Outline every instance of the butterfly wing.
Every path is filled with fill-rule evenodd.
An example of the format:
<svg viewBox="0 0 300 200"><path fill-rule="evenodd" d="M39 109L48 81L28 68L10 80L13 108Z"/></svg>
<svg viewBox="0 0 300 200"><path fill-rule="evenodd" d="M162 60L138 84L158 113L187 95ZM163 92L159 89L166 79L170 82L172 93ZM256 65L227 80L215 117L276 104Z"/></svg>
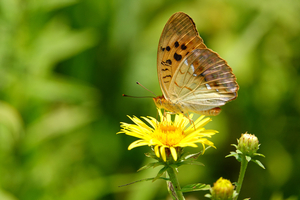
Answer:
<svg viewBox="0 0 300 200"><path fill-rule="evenodd" d="M173 77L169 86L169 100L172 102L176 102L182 105L184 111L192 111L194 112L208 110L224 105L227 101L231 101L237 97L238 85L236 81L236 78L232 72L232 70L228 65L226 61L219 57L219 55L211 50L206 48L207 49L196 49L191 52L178 67L176 71L173 75Z"/></svg>
<svg viewBox="0 0 300 200"><path fill-rule="evenodd" d="M192 50L197 49L206 48L201 37L200 37L193 21L189 16L181 12L177 12L171 16L165 26L161 35L158 47L157 62L157 69L160 86L162 91L165 98L169 98L169 88L173 75L184 57L189 54Z"/></svg>
<svg viewBox="0 0 300 200"><path fill-rule="evenodd" d="M207 48L204 44L202 39L199 35L193 20L189 16L182 12L178 12L171 16L164 28L159 42L158 51L157 69L160 84L165 100L163 105L168 105L169 110L174 111L186 112L190 111L200 113L207 110L214 109L216 114L220 112L217 107L224 105L228 101L235 99L237 97L238 85L235 77L226 61L220 58L218 54Z"/></svg>

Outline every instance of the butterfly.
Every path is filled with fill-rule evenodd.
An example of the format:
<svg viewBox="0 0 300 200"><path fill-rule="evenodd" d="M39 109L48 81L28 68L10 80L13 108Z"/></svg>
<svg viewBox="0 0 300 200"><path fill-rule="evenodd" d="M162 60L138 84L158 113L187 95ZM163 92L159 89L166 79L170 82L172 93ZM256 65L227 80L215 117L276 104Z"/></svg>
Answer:
<svg viewBox="0 0 300 200"><path fill-rule="evenodd" d="M160 85L163 95L153 98L156 105L159 108L167 110L173 113L185 113L192 112L205 115L210 115L214 116L219 114L221 110L219 107L236 98L239 87L235 76L225 60L220 57L217 53L207 48L197 30L194 22L191 17L182 12L177 12L170 17L164 28L159 41L157 56L157 72Z"/></svg>

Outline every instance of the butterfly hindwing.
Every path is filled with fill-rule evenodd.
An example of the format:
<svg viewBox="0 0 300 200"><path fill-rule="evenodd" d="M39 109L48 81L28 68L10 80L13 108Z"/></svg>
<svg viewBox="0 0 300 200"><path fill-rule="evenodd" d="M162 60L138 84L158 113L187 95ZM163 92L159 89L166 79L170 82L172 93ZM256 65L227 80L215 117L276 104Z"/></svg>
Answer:
<svg viewBox="0 0 300 200"><path fill-rule="evenodd" d="M179 102L187 106L193 106L194 109L205 110L224 105L228 101L233 100L237 96L236 92L238 88L235 77L232 72L231 68L227 65L226 61L219 57L219 55L209 49L194 49L191 53L180 65L174 75L169 88L170 100Z"/></svg>

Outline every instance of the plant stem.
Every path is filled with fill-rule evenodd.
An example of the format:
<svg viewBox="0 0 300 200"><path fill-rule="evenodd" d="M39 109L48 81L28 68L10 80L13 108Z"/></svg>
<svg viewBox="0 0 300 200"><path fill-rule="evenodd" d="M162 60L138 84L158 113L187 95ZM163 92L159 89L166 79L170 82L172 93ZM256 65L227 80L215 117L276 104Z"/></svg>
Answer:
<svg viewBox="0 0 300 200"><path fill-rule="evenodd" d="M176 172L174 168L169 167L169 169L167 170L170 180L171 184L172 182L173 188L177 196L177 199L180 200L185 200L185 199L181 191L181 187L180 187Z"/></svg>
<svg viewBox="0 0 300 200"><path fill-rule="evenodd" d="M241 157L241 166L238 180L237 185L236 192L238 193L237 196L233 199L236 200L237 200L240 193L240 192L244 178L246 170L248 163L248 161L247 161L245 156L243 154Z"/></svg>

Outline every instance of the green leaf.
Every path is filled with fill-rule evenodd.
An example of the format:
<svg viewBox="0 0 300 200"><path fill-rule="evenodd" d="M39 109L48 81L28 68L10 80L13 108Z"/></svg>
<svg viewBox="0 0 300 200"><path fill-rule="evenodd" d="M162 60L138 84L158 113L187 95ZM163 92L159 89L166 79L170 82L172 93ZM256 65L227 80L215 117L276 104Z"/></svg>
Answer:
<svg viewBox="0 0 300 200"><path fill-rule="evenodd" d="M258 160L255 160L253 159L251 160L262 168L265 169L264 165Z"/></svg>
<svg viewBox="0 0 300 200"><path fill-rule="evenodd" d="M203 153L201 152L196 152L198 153L190 154L184 157L184 160L188 160L193 159L194 160L198 159L198 157Z"/></svg>
<svg viewBox="0 0 300 200"><path fill-rule="evenodd" d="M163 163L157 162L151 162L153 163L148 163L148 164L144 166L137 170L139 171L151 168L152 166L153 168L159 166L159 165L163 165Z"/></svg>
<svg viewBox="0 0 300 200"><path fill-rule="evenodd" d="M204 164L198 161L184 161L178 164L180 165L177 167L184 165L193 165L206 166Z"/></svg>
<svg viewBox="0 0 300 200"><path fill-rule="evenodd" d="M251 161L251 157L249 156L245 156L246 159L249 163Z"/></svg>
<svg viewBox="0 0 300 200"><path fill-rule="evenodd" d="M234 156L240 163L241 161L241 155L239 153L235 152L230 152L230 154L225 157L230 157Z"/></svg>
<svg viewBox="0 0 300 200"><path fill-rule="evenodd" d="M136 171L138 172L146 169L150 169L148 168L153 167L154 163L148 163L148 164L143 166Z"/></svg>
<svg viewBox="0 0 300 200"><path fill-rule="evenodd" d="M156 176L153 180L153 182L161 177L164 173L165 172L166 172L169 166L164 166L158 173Z"/></svg>
<svg viewBox="0 0 300 200"><path fill-rule="evenodd" d="M122 187L137 183L141 182L150 181L154 180L156 178L145 178L147 179L143 179L136 181L126 184L118 186L118 187ZM160 179L168 181L171 179L168 179L170 178L160 177L156 179Z"/></svg>
<svg viewBox="0 0 300 200"><path fill-rule="evenodd" d="M240 150L236 150L237 153L239 154L243 154Z"/></svg>
<svg viewBox="0 0 300 200"><path fill-rule="evenodd" d="M195 183L197 184L190 184L185 186L180 190L183 192L188 192L197 191L204 190L208 190L212 187L210 185L199 183Z"/></svg>
<svg viewBox="0 0 300 200"><path fill-rule="evenodd" d="M234 156L235 158L237 153L235 152L230 152L230 154L226 156L225 157L225 158Z"/></svg>
<svg viewBox="0 0 300 200"><path fill-rule="evenodd" d="M255 156L258 156L265 157L265 155L258 153L254 153Z"/></svg>
<svg viewBox="0 0 300 200"><path fill-rule="evenodd" d="M158 160L160 159L152 152L148 153L145 153L145 156L151 158Z"/></svg>

